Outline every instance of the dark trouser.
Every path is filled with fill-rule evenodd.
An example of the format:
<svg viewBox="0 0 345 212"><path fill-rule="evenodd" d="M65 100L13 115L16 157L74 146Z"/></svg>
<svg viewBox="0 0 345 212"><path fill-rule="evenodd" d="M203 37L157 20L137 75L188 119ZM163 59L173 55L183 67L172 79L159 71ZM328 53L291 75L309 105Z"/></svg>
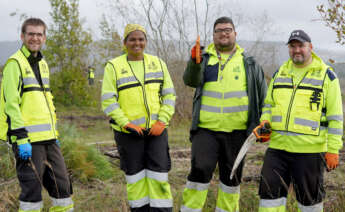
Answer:
<svg viewBox="0 0 345 212"><path fill-rule="evenodd" d="M72 188L62 154L59 147L55 142L42 144L38 143L32 143L32 155L31 160L34 165L34 168L30 162L31 161L24 161L19 158L17 145L13 143L12 147L16 160L16 169L21 189L19 200L25 202L37 202L42 201L42 194L41 196L42 184L46 189L50 196L56 199L61 199L70 197L72 193Z"/></svg>
<svg viewBox="0 0 345 212"><path fill-rule="evenodd" d="M167 131L165 129L161 136L148 136L140 137L135 135L114 131L115 138L120 156L120 163L121 169L126 173L128 199L131 207L131 211L141 212L172 211L172 198L169 184L167 180L168 172L171 168L171 162L169 152Z"/></svg>
<svg viewBox="0 0 345 212"><path fill-rule="evenodd" d="M191 169L186 186L183 193L183 204L181 208L181 212L196 211L201 211L206 201L208 186L218 162L220 181L216 206L216 211L223 211L234 212L239 210L239 202L240 188L243 166L243 160L239 165L232 180L230 180L230 174L236 157L246 138L246 130L235 130L230 133L220 132L216 132L200 128L191 136L192 144L192 150Z"/></svg>
<svg viewBox="0 0 345 212"><path fill-rule="evenodd" d="M265 155L264 162L261 174L261 179L259 191L260 198L264 201L267 200L272 200L282 198L286 198L288 193L288 188L291 182L292 183L296 194L297 201L303 206L311 206L322 202L325 195L323 184L323 174L325 169L325 165L322 153L292 153L281 150L268 148Z"/></svg>
<svg viewBox="0 0 345 212"><path fill-rule="evenodd" d="M232 180L230 180L230 175L234 162L241 147L246 139L246 130L235 130L231 133L217 132L199 128L192 137L192 148L191 171L188 177L188 180L201 183L208 183L212 178L213 173L218 162L219 170L219 177L222 183L228 186L236 186L240 184L242 175L243 165L243 160L240 164Z"/></svg>
<svg viewBox="0 0 345 212"><path fill-rule="evenodd" d="M88 79L89 81L89 85L93 85L94 83L94 78L90 78Z"/></svg>

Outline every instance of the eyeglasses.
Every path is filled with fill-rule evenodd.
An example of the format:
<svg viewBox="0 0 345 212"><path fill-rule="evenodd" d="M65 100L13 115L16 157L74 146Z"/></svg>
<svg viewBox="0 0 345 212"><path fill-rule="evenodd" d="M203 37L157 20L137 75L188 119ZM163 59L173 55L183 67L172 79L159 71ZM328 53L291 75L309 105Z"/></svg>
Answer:
<svg viewBox="0 0 345 212"><path fill-rule="evenodd" d="M41 38L42 38L44 34L42 33L26 32L28 33L24 33L30 37L38 36L36 37Z"/></svg>
<svg viewBox="0 0 345 212"><path fill-rule="evenodd" d="M234 31L233 28L222 28L224 29L218 28L220 29L216 29L215 28L214 33L219 33L226 32L224 33L229 34L233 32Z"/></svg>

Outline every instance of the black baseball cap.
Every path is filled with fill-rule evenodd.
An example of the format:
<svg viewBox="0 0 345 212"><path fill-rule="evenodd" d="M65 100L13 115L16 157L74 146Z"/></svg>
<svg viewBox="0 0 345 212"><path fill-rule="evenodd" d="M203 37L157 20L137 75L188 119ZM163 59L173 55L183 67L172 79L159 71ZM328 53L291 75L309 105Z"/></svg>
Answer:
<svg viewBox="0 0 345 212"><path fill-rule="evenodd" d="M287 43L288 44L293 40L297 40L303 43L306 42L311 42L311 40L308 34L302 30L295 30L292 32L291 33Z"/></svg>

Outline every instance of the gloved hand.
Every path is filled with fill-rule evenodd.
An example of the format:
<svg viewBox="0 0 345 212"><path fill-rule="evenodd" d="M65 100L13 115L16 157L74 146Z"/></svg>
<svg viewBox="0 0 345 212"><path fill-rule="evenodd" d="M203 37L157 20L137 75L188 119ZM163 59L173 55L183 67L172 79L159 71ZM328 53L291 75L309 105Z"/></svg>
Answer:
<svg viewBox="0 0 345 212"><path fill-rule="evenodd" d="M19 157L23 160L28 160L32 155L32 147L30 143L26 142L27 143L23 142L25 143L18 144L19 153ZM18 142L19 141L20 143L20 140L16 141ZM26 140L28 140L27 138Z"/></svg>
<svg viewBox="0 0 345 212"><path fill-rule="evenodd" d="M270 121L264 120L260 123L260 125L256 127L253 131L257 138L257 142L261 142L262 143L266 142L270 140L271 132L272 134L271 126L269 122Z"/></svg>
<svg viewBox="0 0 345 212"><path fill-rule="evenodd" d="M123 127L125 128L125 129L131 133L135 134L139 136L143 136L143 134L144 136L143 131L145 128L141 127L131 123L129 123Z"/></svg>
<svg viewBox="0 0 345 212"><path fill-rule="evenodd" d="M196 51L198 47L199 44L199 49L200 63L202 62L202 56L201 58L202 53L202 49L205 48L201 46L200 48L200 43L198 44L197 42L196 46L195 44L191 50L191 58L195 61L196 61L197 53L197 51Z"/></svg>
<svg viewBox="0 0 345 212"><path fill-rule="evenodd" d="M339 164L339 155L334 153L328 153L328 151L325 155L325 159L327 164L327 169L330 171L336 168Z"/></svg>
<svg viewBox="0 0 345 212"><path fill-rule="evenodd" d="M56 140L56 145L57 143L58 147L61 147L61 144L59 140L57 138Z"/></svg>
<svg viewBox="0 0 345 212"><path fill-rule="evenodd" d="M149 135L158 136L160 136L163 132L165 128L165 124L164 123L160 121L156 121L152 126L150 130Z"/></svg>

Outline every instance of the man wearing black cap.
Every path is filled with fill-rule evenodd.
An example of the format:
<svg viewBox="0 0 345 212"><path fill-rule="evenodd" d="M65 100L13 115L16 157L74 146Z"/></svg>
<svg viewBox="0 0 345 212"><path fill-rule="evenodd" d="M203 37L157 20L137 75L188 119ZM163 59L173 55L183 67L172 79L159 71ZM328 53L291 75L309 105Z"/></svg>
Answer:
<svg viewBox="0 0 345 212"><path fill-rule="evenodd" d="M272 127L269 147L266 152L263 165L259 190L260 200L259 212L270 212L275 211L284 212L290 183L292 184L296 194L299 211L304 212L322 212L325 193L323 185L323 175L325 168L329 171L335 169L339 162L338 151L342 148L343 120L341 93L338 79L335 73L313 51L310 37L302 30L296 30L291 33L287 43L289 50L290 59L282 65L273 76L269 86L261 121L268 121Z"/></svg>

